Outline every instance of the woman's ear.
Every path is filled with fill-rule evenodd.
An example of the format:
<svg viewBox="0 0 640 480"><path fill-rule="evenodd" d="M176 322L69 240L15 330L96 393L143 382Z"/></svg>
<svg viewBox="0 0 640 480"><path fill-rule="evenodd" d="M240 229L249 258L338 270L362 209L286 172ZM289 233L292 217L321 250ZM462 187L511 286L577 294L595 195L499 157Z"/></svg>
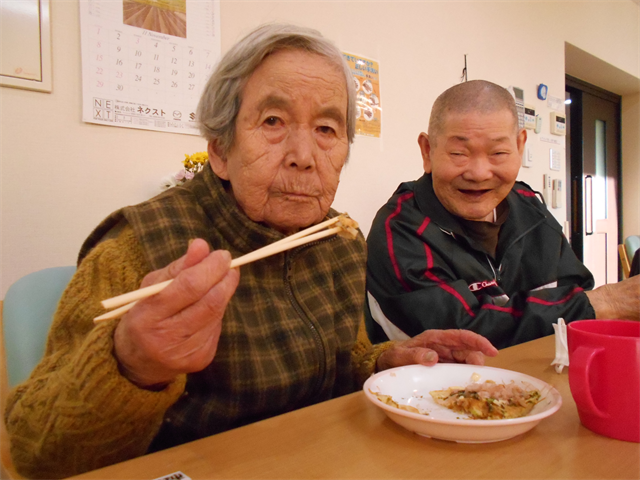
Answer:
<svg viewBox="0 0 640 480"><path fill-rule="evenodd" d="M227 168L227 162L225 158L221 154L219 146L216 140L212 140L208 145L208 156L212 169L216 175L224 180L229 180Z"/></svg>

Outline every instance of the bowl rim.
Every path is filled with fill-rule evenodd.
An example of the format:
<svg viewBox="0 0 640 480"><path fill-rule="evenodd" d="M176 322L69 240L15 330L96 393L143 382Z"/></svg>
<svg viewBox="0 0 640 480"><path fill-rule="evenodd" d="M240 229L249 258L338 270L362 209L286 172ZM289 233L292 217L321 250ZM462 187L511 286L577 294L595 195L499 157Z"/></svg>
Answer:
<svg viewBox="0 0 640 480"><path fill-rule="evenodd" d="M429 423L445 424L451 426L470 426L482 428L501 427L526 423L538 422L550 416L560 409L562 405L562 397L556 388L538 378L516 371L493 367L462 364L440 363L430 367L422 365L409 365L388 369L370 376L364 383L363 388L366 397L375 405L388 412L405 417ZM551 404L543 411L535 414L517 418L488 420L476 419L441 419L396 408L383 403L371 392L369 387L379 378L394 372L409 369L429 369L440 366L445 366L445 368L460 367L467 367L476 370L504 371L522 376L525 381L529 379L545 385L545 396L552 396Z"/></svg>

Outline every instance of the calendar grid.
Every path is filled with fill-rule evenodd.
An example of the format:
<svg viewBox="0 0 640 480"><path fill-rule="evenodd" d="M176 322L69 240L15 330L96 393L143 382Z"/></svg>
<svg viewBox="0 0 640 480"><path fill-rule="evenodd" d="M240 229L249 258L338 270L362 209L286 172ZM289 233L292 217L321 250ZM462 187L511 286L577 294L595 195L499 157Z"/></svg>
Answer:
<svg viewBox="0 0 640 480"><path fill-rule="evenodd" d="M144 0L127 0L126 11L123 3L106 0L89 0L80 4L83 69L83 120L88 123L190 134L198 134L195 111L200 95L220 55L219 20L219 1L168 0L165 10L151 10ZM139 23L161 30L176 27L171 23L168 28L166 19L180 14L186 9L186 37L131 25ZM182 17L176 17L175 25L181 25ZM164 21L153 23L158 18ZM130 12L125 18L125 11Z"/></svg>

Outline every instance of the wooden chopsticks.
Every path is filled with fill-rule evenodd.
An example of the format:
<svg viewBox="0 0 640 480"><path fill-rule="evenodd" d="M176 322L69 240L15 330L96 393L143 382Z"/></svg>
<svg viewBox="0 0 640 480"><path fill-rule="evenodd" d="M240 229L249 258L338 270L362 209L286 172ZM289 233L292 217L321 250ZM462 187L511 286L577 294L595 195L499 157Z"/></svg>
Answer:
<svg viewBox="0 0 640 480"><path fill-rule="evenodd" d="M235 268L258 260L335 234L352 239L356 239L358 224L345 214L338 216L294 234L264 247L232 260L230 268ZM129 310L140 300L158 293L168 286L174 279L169 280L104 300L100 303L106 309L116 309L94 318L94 323L118 317Z"/></svg>

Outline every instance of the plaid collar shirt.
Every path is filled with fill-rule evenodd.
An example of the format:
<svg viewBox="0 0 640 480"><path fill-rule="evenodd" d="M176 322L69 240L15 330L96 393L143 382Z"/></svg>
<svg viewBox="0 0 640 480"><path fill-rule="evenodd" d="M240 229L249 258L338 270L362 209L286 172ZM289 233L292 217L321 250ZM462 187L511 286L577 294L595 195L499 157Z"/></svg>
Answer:
<svg viewBox="0 0 640 480"><path fill-rule="evenodd" d="M164 423L150 450L157 450L190 441L352 392L355 388L351 354L363 312L365 281L366 244L360 234L355 241L335 237L310 244L243 266L239 285L225 312L221 337L215 359L204 371L188 375L186 392L167 412ZM175 187L147 202L115 212L94 231L81 250L81 258L109 231L125 219L133 227L152 271L160 268L183 255L191 238L205 238L212 248L229 250L234 258L284 238L281 233L250 220L239 210L225 190L222 182L207 165L203 172L182 187ZM337 215L332 209L328 217Z"/></svg>

